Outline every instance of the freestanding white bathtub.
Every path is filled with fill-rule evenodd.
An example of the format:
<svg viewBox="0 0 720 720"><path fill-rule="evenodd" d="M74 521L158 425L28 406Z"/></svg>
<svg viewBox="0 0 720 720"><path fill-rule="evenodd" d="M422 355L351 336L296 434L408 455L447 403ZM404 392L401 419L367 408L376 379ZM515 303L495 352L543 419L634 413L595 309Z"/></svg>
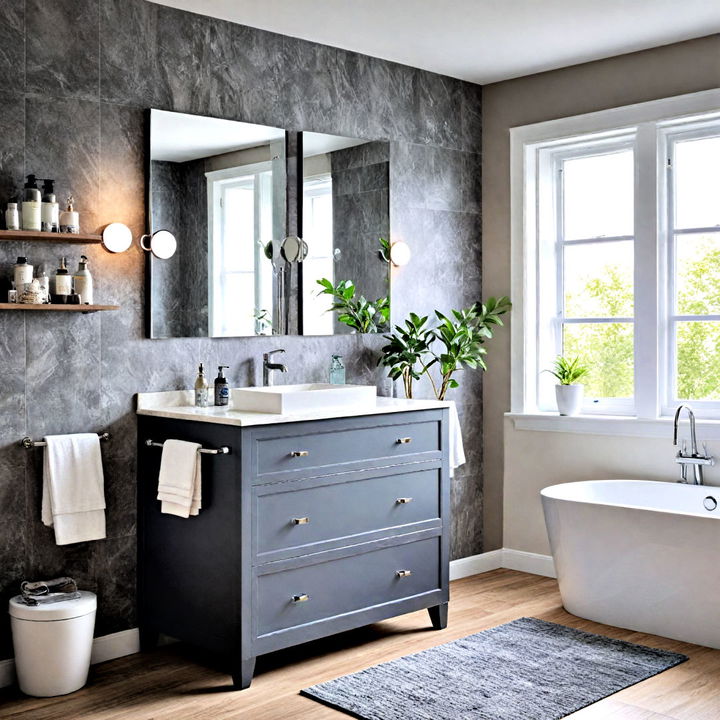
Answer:
<svg viewBox="0 0 720 720"><path fill-rule="evenodd" d="M541 491L544 513L564 607L571 613L594 621L720 649L720 488L660 482L624 480L601 480L554 485Z"/></svg>

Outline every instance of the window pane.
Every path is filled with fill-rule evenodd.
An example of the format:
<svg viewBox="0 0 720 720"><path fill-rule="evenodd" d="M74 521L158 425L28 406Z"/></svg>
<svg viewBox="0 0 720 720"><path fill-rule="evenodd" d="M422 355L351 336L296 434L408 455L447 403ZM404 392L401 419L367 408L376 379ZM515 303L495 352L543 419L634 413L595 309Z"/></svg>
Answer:
<svg viewBox="0 0 720 720"><path fill-rule="evenodd" d="M590 398L628 398L634 396L634 329L632 323L610 323L587 323L567 324L563 326L563 354L567 357L573 358L577 356L590 368L590 372L582 381L585 386L585 397Z"/></svg>
<svg viewBox="0 0 720 720"><path fill-rule="evenodd" d="M253 316L254 298L254 278L252 273L227 273L224 278L224 288L222 306L216 310L220 316L221 330L220 335L227 336L255 335L255 320Z"/></svg>
<svg viewBox="0 0 720 720"><path fill-rule="evenodd" d="M699 322L676 322L676 366L677 398L686 400L699 399L716 400L720 399L720 322L705 321Z"/></svg>
<svg viewBox="0 0 720 720"><path fill-rule="evenodd" d="M252 272L254 267L255 217L254 184L251 180L247 185L228 186L224 188L223 197L223 261L225 269Z"/></svg>
<svg viewBox="0 0 720 720"><path fill-rule="evenodd" d="M675 236L676 268L677 313L698 315L713 314L720 314L720 233Z"/></svg>
<svg viewBox="0 0 720 720"><path fill-rule="evenodd" d="M633 317L634 308L633 285L633 265L634 245L632 241L569 245L564 248L564 305L566 317L586 318L597 317Z"/></svg>
<svg viewBox="0 0 720 720"><path fill-rule="evenodd" d="M634 170L632 149L600 155L570 159L563 162L563 183L564 239L577 239L634 235Z"/></svg>
<svg viewBox="0 0 720 720"><path fill-rule="evenodd" d="M674 168L675 186L675 228L709 227L720 226L720 203L718 199L718 187L720 187L720 137L713 137L677 142L675 146L675 164Z"/></svg>

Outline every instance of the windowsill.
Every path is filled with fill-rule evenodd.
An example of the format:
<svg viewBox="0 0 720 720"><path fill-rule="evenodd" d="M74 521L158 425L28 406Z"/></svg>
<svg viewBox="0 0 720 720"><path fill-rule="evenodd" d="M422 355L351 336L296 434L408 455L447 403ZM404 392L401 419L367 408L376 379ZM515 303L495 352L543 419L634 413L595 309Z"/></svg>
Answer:
<svg viewBox="0 0 720 720"><path fill-rule="evenodd" d="M626 416L595 415L561 416L556 413L519 413L507 412L504 416L511 420L515 429L525 431L539 431L633 437L664 438L672 441L673 427L673 417L665 417L649 419ZM696 423L699 441L710 439L720 438L720 420L708 420L698 419ZM683 415L681 421L684 433L687 424L687 418Z"/></svg>

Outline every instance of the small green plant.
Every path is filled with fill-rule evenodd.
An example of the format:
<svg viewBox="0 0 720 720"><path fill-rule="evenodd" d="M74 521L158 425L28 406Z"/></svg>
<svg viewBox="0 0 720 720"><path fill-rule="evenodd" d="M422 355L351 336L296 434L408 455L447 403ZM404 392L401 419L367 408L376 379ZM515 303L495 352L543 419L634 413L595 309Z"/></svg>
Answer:
<svg viewBox="0 0 720 720"><path fill-rule="evenodd" d="M381 237L379 240L379 248L378 253L380 257L384 262L389 263L390 261L390 254L391 246L390 242L386 239Z"/></svg>
<svg viewBox="0 0 720 720"><path fill-rule="evenodd" d="M553 375L558 381L560 385L571 385L576 383L582 378L589 373L590 369L587 365L581 364L579 356L572 359L567 358L559 354L553 362L553 368L544 371Z"/></svg>
<svg viewBox="0 0 720 720"><path fill-rule="evenodd" d="M403 376L406 397L412 398L413 380L418 380L424 375L428 376L437 400L444 400L448 390L459 386L454 374L464 368L487 370L484 356L487 352L483 346L486 340L493 336L493 326L502 326L500 316L510 311L511 303L507 297L496 298L491 298L484 304L478 303L464 310L452 310L451 317L435 310L438 323L435 328L426 328L427 318L411 314L404 327L396 326L394 334L385 336L389 343L381 349L383 353L378 363L390 368L389 375L393 380ZM439 382L435 381L430 371L434 364L438 366L440 374ZM439 352L434 348L440 345Z"/></svg>
<svg viewBox="0 0 720 720"><path fill-rule="evenodd" d="M427 369L422 358L429 353L429 347L434 338L433 331L426 327L428 316L421 317L411 312L404 326L396 325L394 334L384 336L390 342L382 348L382 355L378 363L390 368L388 375L391 379L396 380L402 378L406 398L413 398L413 381L420 379Z"/></svg>
<svg viewBox="0 0 720 720"><path fill-rule="evenodd" d="M388 329L390 313L390 302L388 297L382 297L372 302L360 294L356 299L356 289L354 283L349 280L343 280L334 285L328 278L321 278L316 281L322 288L318 294L325 294L333 297L333 302L328 311L338 311L338 321L347 325L360 333L376 333L383 332Z"/></svg>

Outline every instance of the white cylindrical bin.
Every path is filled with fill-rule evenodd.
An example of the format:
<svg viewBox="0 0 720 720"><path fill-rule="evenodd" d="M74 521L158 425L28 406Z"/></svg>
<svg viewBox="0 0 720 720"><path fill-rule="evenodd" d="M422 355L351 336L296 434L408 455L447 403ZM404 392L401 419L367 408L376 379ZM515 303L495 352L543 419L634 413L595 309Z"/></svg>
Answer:
<svg viewBox="0 0 720 720"><path fill-rule="evenodd" d="M87 680L91 654L97 601L94 593L82 591L79 598L34 606L27 606L19 595L9 601L16 670L20 689L25 694L38 697L47 697L68 694L84 686Z"/></svg>

